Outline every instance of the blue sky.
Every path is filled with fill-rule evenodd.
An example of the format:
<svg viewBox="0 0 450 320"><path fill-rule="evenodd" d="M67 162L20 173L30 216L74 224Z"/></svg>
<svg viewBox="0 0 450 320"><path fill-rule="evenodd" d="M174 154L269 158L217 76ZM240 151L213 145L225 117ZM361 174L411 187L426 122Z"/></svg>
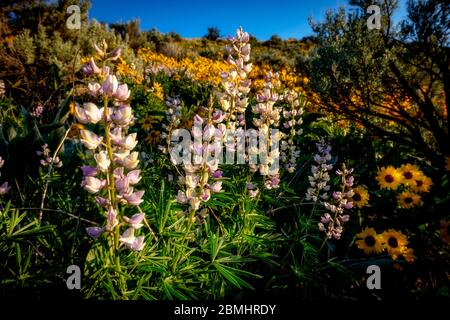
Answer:
<svg viewBox="0 0 450 320"><path fill-rule="evenodd" d="M234 1L202 0L191 1L171 0L160 1L130 0L122 1L100 0L92 0L92 7L89 14L90 18L109 23L129 20L140 17L142 30L149 30L154 27L163 33L174 31L184 37L192 38L201 37L206 33L208 27L215 26L219 28L224 37L234 33L235 29L241 25L247 31L261 40L265 40L275 33L283 38L300 38L313 34L307 20L310 15L316 21L321 20L327 9L340 7L347 4L348 0L270 0L248 1L238 0ZM404 15L406 0L400 0L400 7L399 16Z"/></svg>

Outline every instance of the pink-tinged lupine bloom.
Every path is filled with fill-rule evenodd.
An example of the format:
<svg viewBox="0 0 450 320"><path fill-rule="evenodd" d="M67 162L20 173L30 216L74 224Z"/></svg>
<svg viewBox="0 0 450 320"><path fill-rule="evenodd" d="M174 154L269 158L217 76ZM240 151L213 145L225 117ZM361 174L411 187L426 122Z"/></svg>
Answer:
<svg viewBox="0 0 450 320"><path fill-rule="evenodd" d="M209 200L210 199L211 193L209 189L203 189L200 195L200 199L205 202Z"/></svg>
<svg viewBox="0 0 450 320"><path fill-rule="evenodd" d="M30 114L32 117L38 118L41 118L43 114L44 110L43 106L39 103L36 107Z"/></svg>
<svg viewBox="0 0 450 320"><path fill-rule="evenodd" d="M95 62L93 58L91 58L89 62L82 67L84 73L88 76L95 74L99 74L101 73L101 69L95 64Z"/></svg>
<svg viewBox="0 0 450 320"><path fill-rule="evenodd" d="M130 155L130 151L128 150L123 150L125 151L114 153L113 154L113 159L117 166L122 166L125 159L127 157Z"/></svg>
<svg viewBox="0 0 450 320"><path fill-rule="evenodd" d="M113 96L116 92L119 86L118 81L115 75L108 75L105 80L102 86L102 90L104 94L108 95L109 97L113 97Z"/></svg>
<svg viewBox="0 0 450 320"><path fill-rule="evenodd" d="M224 113L220 110L217 110L213 113L212 117L212 121L215 123L221 123L225 118L225 117Z"/></svg>
<svg viewBox="0 0 450 320"><path fill-rule="evenodd" d="M111 231L117 225L118 225L117 215L116 210L115 210L111 207L110 207L106 215L107 220L106 229L106 230Z"/></svg>
<svg viewBox="0 0 450 320"><path fill-rule="evenodd" d="M123 166L126 168L131 170L132 169L136 168L139 163L138 157L139 153L137 152L132 152L132 153L125 157L125 158L123 161Z"/></svg>
<svg viewBox="0 0 450 320"><path fill-rule="evenodd" d="M120 236L119 241L125 244L126 245L130 245L130 246L134 243L135 239L134 232L134 228L130 227Z"/></svg>
<svg viewBox="0 0 450 320"><path fill-rule="evenodd" d="M128 180L130 185L134 185L138 183L141 180L140 173L142 171L138 170L131 170L127 175Z"/></svg>
<svg viewBox="0 0 450 320"><path fill-rule="evenodd" d="M101 85L98 83L89 83L88 86L88 90L89 94L95 97L96 96L103 93L102 92Z"/></svg>
<svg viewBox="0 0 450 320"><path fill-rule="evenodd" d="M115 183L116 190L118 194L122 195L130 192L130 187L129 180L127 177L123 176L122 178L116 178Z"/></svg>
<svg viewBox="0 0 450 320"><path fill-rule="evenodd" d="M6 194L10 189L11 188L8 184L8 182L4 182L1 186L0 184L0 194L1 196Z"/></svg>
<svg viewBox="0 0 450 320"><path fill-rule="evenodd" d="M187 188L188 188L192 189L196 187L198 183L198 176L190 174L189 174L185 176L185 181Z"/></svg>
<svg viewBox="0 0 450 320"><path fill-rule="evenodd" d="M123 136L122 135L122 128L120 127L116 127L110 131L110 135L111 143L114 145L121 145Z"/></svg>
<svg viewBox="0 0 450 320"><path fill-rule="evenodd" d="M137 133L133 133L128 135L127 135L123 141L121 145L122 145L122 147L129 150L134 149L134 148L137 144L137 139L136 141Z"/></svg>
<svg viewBox="0 0 450 320"><path fill-rule="evenodd" d="M132 110L130 106L126 105L123 105L118 108L111 114L111 118L114 122L116 124L119 126L127 126L131 124L133 120Z"/></svg>
<svg viewBox="0 0 450 320"><path fill-rule="evenodd" d="M182 204L186 203L188 199L187 199L186 195L183 191L179 190L177 195L176 199L178 203Z"/></svg>
<svg viewBox="0 0 450 320"><path fill-rule="evenodd" d="M128 88L126 83L121 85L119 85L117 89L114 93L114 98L118 100L119 101L125 101L129 99L131 92Z"/></svg>
<svg viewBox="0 0 450 320"><path fill-rule="evenodd" d="M106 199L102 197L98 196L95 197L96 202L99 206L104 207L108 205L109 205L109 201Z"/></svg>
<svg viewBox="0 0 450 320"><path fill-rule="evenodd" d="M90 166L82 166L81 169L83 173L84 176L96 176L98 173L98 171L96 167Z"/></svg>
<svg viewBox="0 0 450 320"><path fill-rule="evenodd" d="M78 107L80 106L75 106L75 116L79 122L83 123L84 124L90 123L95 124L101 120L102 119L102 115L101 111L95 104L88 102L83 105L83 108Z"/></svg>
<svg viewBox="0 0 450 320"><path fill-rule="evenodd" d="M259 193L259 192L258 188L257 190L249 190L249 194L251 198L255 198Z"/></svg>
<svg viewBox="0 0 450 320"><path fill-rule="evenodd" d="M143 236L139 236L135 238L135 239L129 248L135 251L141 251L143 248L145 244L145 237Z"/></svg>
<svg viewBox="0 0 450 320"><path fill-rule="evenodd" d="M131 218L124 216L123 219L126 223L130 225L132 228L137 229L141 228L143 225L144 218L144 214L136 214L131 217Z"/></svg>
<svg viewBox="0 0 450 320"><path fill-rule="evenodd" d="M90 237L94 238L94 239L99 237L104 231L104 228L98 227L90 227L86 228L87 233Z"/></svg>
<svg viewBox="0 0 450 320"><path fill-rule="evenodd" d="M81 184L82 188L83 187L89 192L94 194L98 192L105 187L106 183L106 180L101 180L97 178L90 176L86 176L88 177L85 177Z"/></svg>
<svg viewBox="0 0 450 320"><path fill-rule="evenodd" d="M98 136L94 133L88 130L81 130L80 133L81 137L81 141L85 147L91 150L93 150L97 148L101 143L103 139L103 138Z"/></svg>
<svg viewBox="0 0 450 320"><path fill-rule="evenodd" d="M209 188L212 192L216 193L221 191L222 189L222 181L218 181L209 186Z"/></svg>
<svg viewBox="0 0 450 320"><path fill-rule="evenodd" d="M132 193L127 195L128 194L123 195L123 197L127 202L127 203L131 205L136 206L140 205L143 201L142 196L143 198L144 192L145 191L137 191Z"/></svg>
<svg viewBox="0 0 450 320"><path fill-rule="evenodd" d="M107 172L109 168L111 162L108 155L106 151L102 151L94 155L94 157L97 163L97 166L101 172Z"/></svg>
<svg viewBox="0 0 450 320"><path fill-rule="evenodd" d="M116 60L120 57L121 53L121 49L120 47L118 48L113 51L108 53L107 56L107 57L113 59L111 60Z"/></svg>

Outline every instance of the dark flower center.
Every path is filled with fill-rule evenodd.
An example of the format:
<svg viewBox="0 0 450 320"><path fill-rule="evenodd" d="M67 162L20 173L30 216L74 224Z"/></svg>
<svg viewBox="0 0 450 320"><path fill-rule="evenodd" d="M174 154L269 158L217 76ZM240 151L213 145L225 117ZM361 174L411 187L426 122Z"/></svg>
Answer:
<svg viewBox="0 0 450 320"><path fill-rule="evenodd" d="M389 183L391 183L395 180L394 179L392 175L386 175L385 177L385 181Z"/></svg>
<svg viewBox="0 0 450 320"><path fill-rule="evenodd" d="M366 245L370 247L374 246L376 242L374 237L369 235L370 236L366 236L364 240Z"/></svg>
<svg viewBox="0 0 450 320"><path fill-rule="evenodd" d="M355 193L352 198L353 198L353 200L358 202L362 200L362 198L360 194L359 193Z"/></svg>
<svg viewBox="0 0 450 320"><path fill-rule="evenodd" d="M408 172L404 172L403 175L406 179L412 179L413 175L409 170Z"/></svg>
<svg viewBox="0 0 450 320"><path fill-rule="evenodd" d="M394 237L390 237L388 241L388 245L393 248L397 248L398 246L398 242L396 238Z"/></svg>
<svg viewBox="0 0 450 320"><path fill-rule="evenodd" d="M408 204L412 203L413 201L414 200L410 197L406 197L404 200L405 203Z"/></svg>
<svg viewBox="0 0 450 320"><path fill-rule="evenodd" d="M416 183L417 187L421 187L423 185L423 181L419 180L416 180Z"/></svg>

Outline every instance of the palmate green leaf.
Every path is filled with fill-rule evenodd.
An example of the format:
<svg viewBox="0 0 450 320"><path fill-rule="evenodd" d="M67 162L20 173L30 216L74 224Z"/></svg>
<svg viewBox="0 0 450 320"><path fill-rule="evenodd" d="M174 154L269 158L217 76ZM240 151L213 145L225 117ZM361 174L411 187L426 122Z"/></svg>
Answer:
<svg viewBox="0 0 450 320"><path fill-rule="evenodd" d="M207 207L217 210L220 208L228 208L232 206L232 205L236 200L236 199L228 195L224 192L219 192L221 193L216 193L211 196L211 197L205 205Z"/></svg>
<svg viewBox="0 0 450 320"><path fill-rule="evenodd" d="M164 281L162 283L163 290L165 294L168 299L173 299L174 297L180 300L189 300L189 297L173 287L169 280L168 282L167 279L164 279Z"/></svg>
<svg viewBox="0 0 450 320"><path fill-rule="evenodd" d="M232 256L223 257L215 259L215 262L218 263L222 264L229 263L242 263L253 262L257 260L253 258L251 258L234 255Z"/></svg>
<svg viewBox="0 0 450 320"><path fill-rule="evenodd" d="M236 287L240 289L245 288L253 290L255 289L247 282L240 277L241 276L256 278L261 278L263 277L258 275L250 272L227 266L217 262L215 262L212 264L215 268L225 279Z"/></svg>

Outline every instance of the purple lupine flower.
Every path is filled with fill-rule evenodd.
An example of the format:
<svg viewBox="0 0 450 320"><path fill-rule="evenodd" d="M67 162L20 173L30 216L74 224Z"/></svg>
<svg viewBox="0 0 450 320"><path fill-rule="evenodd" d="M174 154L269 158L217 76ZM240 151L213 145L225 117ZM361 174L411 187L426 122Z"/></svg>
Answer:
<svg viewBox="0 0 450 320"><path fill-rule="evenodd" d="M102 197L98 196L95 197L96 202L99 206L104 207L108 205L109 205L109 201L106 199Z"/></svg>
<svg viewBox="0 0 450 320"><path fill-rule="evenodd" d="M131 249L135 251L141 251L145 245L144 240L145 242L145 237L143 236L139 236L135 238L133 242L129 247Z"/></svg>
<svg viewBox="0 0 450 320"><path fill-rule="evenodd" d="M103 189L106 185L106 180L101 180L97 178L90 176L86 176L82 182L81 185L83 187L89 192L94 194L98 192Z"/></svg>
<svg viewBox="0 0 450 320"><path fill-rule="evenodd" d="M137 229L141 228L143 225L144 217L145 219L144 214L136 214L131 217L131 218L124 216L123 219L126 223L130 225L132 228Z"/></svg>
<svg viewBox="0 0 450 320"><path fill-rule="evenodd" d="M134 243L135 239L134 232L134 228L130 227L120 236L119 241L125 244L126 245L130 245L130 246Z"/></svg>
<svg viewBox="0 0 450 320"><path fill-rule="evenodd" d="M111 231L118 223L116 210L111 207L110 207L106 215L107 222L106 226L106 230Z"/></svg>
<svg viewBox="0 0 450 320"><path fill-rule="evenodd" d="M91 176L93 177L97 175L98 173L97 167L89 166L83 166L80 168L82 171L84 176Z"/></svg>
<svg viewBox="0 0 450 320"><path fill-rule="evenodd" d="M2 196L6 194L11 188L8 184L8 182L4 182L4 183L0 185L0 195Z"/></svg>
<svg viewBox="0 0 450 320"><path fill-rule="evenodd" d="M124 194L123 197L127 202L129 204L135 206L137 206L143 202L142 196L143 197L145 191L137 191L130 194Z"/></svg>
<svg viewBox="0 0 450 320"><path fill-rule="evenodd" d="M113 94L115 99L116 99L119 101L125 101L129 99L131 92L128 88L126 83L121 85L119 85L116 90Z"/></svg>
<svg viewBox="0 0 450 320"><path fill-rule="evenodd" d="M127 175L128 180L130 185L134 185L138 183L141 180L140 173L142 171L138 170L131 170Z"/></svg>
<svg viewBox="0 0 450 320"><path fill-rule="evenodd" d="M216 182L215 182L211 185L209 187L210 190L215 193L220 192L222 189L222 181L218 181Z"/></svg>
<svg viewBox="0 0 450 320"><path fill-rule="evenodd" d="M98 227L90 227L86 228L87 233L90 237L94 238L94 239L99 237L104 231L104 228Z"/></svg>
<svg viewBox="0 0 450 320"><path fill-rule="evenodd" d="M219 179L223 177L223 171L219 170L217 170L212 173L212 177L216 179Z"/></svg>

